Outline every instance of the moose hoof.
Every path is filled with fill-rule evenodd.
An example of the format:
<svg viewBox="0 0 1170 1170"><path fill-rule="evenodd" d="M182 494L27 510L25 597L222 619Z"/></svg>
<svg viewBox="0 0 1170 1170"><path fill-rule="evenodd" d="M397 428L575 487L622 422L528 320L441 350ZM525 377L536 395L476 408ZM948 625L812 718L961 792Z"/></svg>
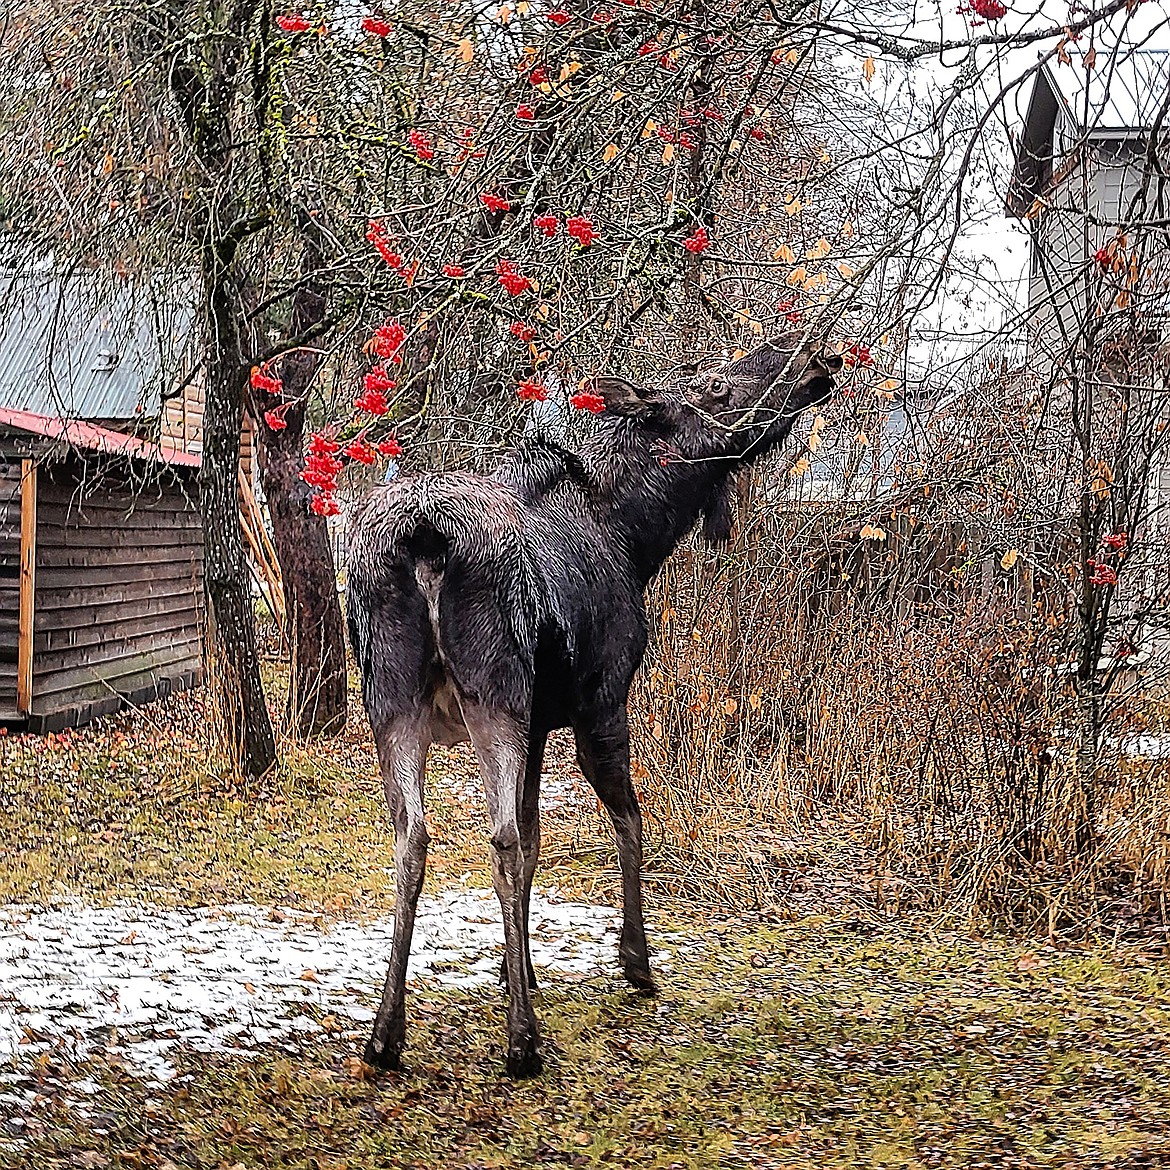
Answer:
<svg viewBox="0 0 1170 1170"><path fill-rule="evenodd" d="M362 1060L368 1065L382 1071L399 1071L401 1066L402 1045L380 1045L372 1036L365 1046Z"/></svg>
<svg viewBox="0 0 1170 1170"><path fill-rule="evenodd" d="M525 1079L540 1075L543 1071L543 1062L539 1052L535 1049L530 1050L509 1050L506 1061L506 1069L508 1076L514 1079Z"/></svg>
<svg viewBox="0 0 1170 1170"><path fill-rule="evenodd" d="M649 997L656 995L658 990L655 982L648 968L627 967L623 968L625 977L630 984L639 994Z"/></svg>

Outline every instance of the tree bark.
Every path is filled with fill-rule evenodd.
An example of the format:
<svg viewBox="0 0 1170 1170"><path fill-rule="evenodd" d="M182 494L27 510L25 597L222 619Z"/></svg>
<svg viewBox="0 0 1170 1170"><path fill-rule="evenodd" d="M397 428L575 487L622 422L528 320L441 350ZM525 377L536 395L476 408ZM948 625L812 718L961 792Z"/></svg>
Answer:
<svg viewBox="0 0 1170 1170"><path fill-rule="evenodd" d="M240 441L248 367L244 360L239 327L241 304L232 268L234 249L229 247L227 256L217 240L208 237L201 248L206 321L209 328L202 465L200 472L202 522L204 538L204 579L212 621L213 678L227 746L246 777L257 778L267 774L276 763L275 739L261 681L255 638L251 593L240 521L239 483Z"/></svg>
<svg viewBox="0 0 1170 1170"><path fill-rule="evenodd" d="M310 511L311 490L300 478L307 392L320 362L316 354L301 349L283 358L280 371L287 406L282 415L287 425L278 431L262 424L259 431L258 452L261 480L272 521L274 542L281 571L288 620L287 635L291 656L290 683L287 712L288 724L301 739L337 734L346 726L347 678L342 617L326 520ZM294 297L290 334L295 339L325 319L326 297L311 283L300 285ZM279 404L271 395L256 395L259 415ZM309 274L317 268L317 255L310 245L302 268Z"/></svg>

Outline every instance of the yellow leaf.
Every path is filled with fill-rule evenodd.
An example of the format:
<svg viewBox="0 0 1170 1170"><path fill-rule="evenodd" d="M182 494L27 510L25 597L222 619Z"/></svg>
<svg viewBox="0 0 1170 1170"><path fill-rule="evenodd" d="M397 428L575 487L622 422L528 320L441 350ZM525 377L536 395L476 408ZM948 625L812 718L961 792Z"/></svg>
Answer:
<svg viewBox="0 0 1170 1170"><path fill-rule="evenodd" d="M606 164L610 162L617 156L619 149L615 143L609 143L606 147L603 154L603 160Z"/></svg>
<svg viewBox="0 0 1170 1170"><path fill-rule="evenodd" d="M807 456L803 456L790 468L789 473L794 478L802 476L810 470L811 466L811 462Z"/></svg>
<svg viewBox="0 0 1170 1170"><path fill-rule="evenodd" d="M862 528L860 533L861 539L885 540L887 535L884 529L880 527L866 523Z"/></svg>
<svg viewBox="0 0 1170 1170"><path fill-rule="evenodd" d="M758 688L750 694L748 701L751 708L756 711L760 710L762 698L762 693Z"/></svg>
<svg viewBox="0 0 1170 1170"><path fill-rule="evenodd" d="M795 256L790 246L786 243L778 247L773 254L773 258L788 263L795 263Z"/></svg>
<svg viewBox="0 0 1170 1170"><path fill-rule="evenodd" d="M517 14L521 16L525 16L529 14L529 5L527 0L521 0L517 5Z"/></svg>
<svg viewBox="0 0 1170 1170"><path fill-rule="evenodd" d="M786 64L794 65L798 63L799 59L799 54L797 49L794 48L789 50L785 57Z"/></svg>
<svg viewBox="0 0 1170 1170"><path fill-rule="evenodd" d="M570 75L574 74L582 68L582 63L579 61L570 61L567 66L568 74Z"/></svg>
<svg viewBox="0 0 1170 1170"><path fill-rule="evenodd" d="M742 349L736 349L732 355L732 360L737 361L742 358L746 356L746 351Z"/></svg>
<svg viewBox="0 0 1170 1170"><path fill-rule="evenodd" d="M841 235L843 239L851 239L854 235L854 228L851 221L846 220L841 227Z"/></svg>
<svg viewBox="0 0 1170 1170"><path fill-rule="evenodd" d="M728 716L733 716L738 709L738 703L734 698L728 697L724 705L724 713Z"/></svg>
<svg viewBox="0 0 1170 1170"><path fill-rule="evenodd" d="M851 266L844 262L837 262L837 269L840 275L845 279L849 279L854 275L854 271Z"/></svg>
<svg viewBox="0 0 1170 1170"><path fill-rule="evenodd" d="M868 436L863 432L858 432L855 438L855 440L858 444L863 446L868 444Z"/></svg>
<svg viewBox="0 0 1170 1170"><path fill-rule="evenodd" d="M794 196L785 201L784 208L785 212L790 216L795 216L801 212L803 205L799 197Z"/></svg>
<svg viewBox="0 0 1170 1170"><path fill-rule="evenodd" d="M794 287L806 280L807 272L804 266L798 266L792 270L787 279L787 284Z"/></svg>
<svg viewBox="0 0 1170 1170"><path fill-rule="evenodd" d="M818 272L807 279L803 284L804 289L810 291L825 286L828 280L827 275L823 272Z"/></svg>
<svg viewBox="0 0 1170 1170"><path fill-rule="evenodd" d="M872 78L875 71L875 63L873 58L867 56L863 64L862 69L864 78L868 83Z"/></svg>
<svg viewBox="0 0 1170 1170"><path fill-rule="evenodd" d="M644 138L650 137L657 129L657 123L652 119L648 119L643 129L642 136Z"/></svg>
<svg viewBox="0 0 1170 1170"><path fill-rule="evenodd" d="M621 101L626 96L626 92L616 89L612 93L612 101L615 103Z"/></svg>
<svg viewBox="0 0 1170 1170"><path fill-rule="evenodd" d="M1003 556L1000 561L1001 567L1005 570L1010 570L1014 565L1018 558L1018 550L1014 549L1009 549Z"/></svg>
<svg viewBox="0 0 1170 1170"><path fill-rule="evenodd" d="M474 46L472 41L468 38L464 38L459 43L460 59L464 64L468 64L473 60L474 54Z"/></svg>
<svg viewBox="0 0 1170 1170"><path fill-rule="evenodd" d="M496 11L496 20L502 24L508 24L513 14L513 10L511 5L503 5Z"/></svg>
<svg viewBox="0 0 1170 1170"><path fill-rule="evenodd" d="M663 164L668 164L673 160L675 152L674 143L667 143L664 148L661 160Z"/></svg>
<svg viewBox="0 0 1170 1170"><path fill-rule="evenodd" d="M806 254L806 258L810 260L819 260L828 255L831 250L831 246L828 240L822 236L813 247L807 250Z"/></svg>

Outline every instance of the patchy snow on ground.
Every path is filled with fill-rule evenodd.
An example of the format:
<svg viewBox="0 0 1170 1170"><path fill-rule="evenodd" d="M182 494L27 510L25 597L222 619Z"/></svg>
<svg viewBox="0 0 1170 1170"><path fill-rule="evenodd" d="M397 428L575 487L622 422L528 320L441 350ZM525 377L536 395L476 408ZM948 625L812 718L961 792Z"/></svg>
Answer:
<svg viewBox="0 0 1170 1170"><path fill-rule="evenodd" d="M196 1049L245 1049L263 1042L294 1043L297 1034L317 1029L322 1011L360 1022L371 1020L390 952L392 917L366 924L343 922L320 925L309 915L245 906L168 910L123 904L103 909L69 904L54 908L0 906L0 1105L4 1104L4 1083L19 1080L15 1066L50 1047L75 1060L102 1048L147 1076L165 1079L174 1074L167 1054L178 1042ZM499 906L492 891L459 890L420 900L410 963L410 978L445 987L464 987L497 980L503 948ZM616 966L616 937L621 918L614 910L533 894L530 939L535 967L580 976Z"/></svg>

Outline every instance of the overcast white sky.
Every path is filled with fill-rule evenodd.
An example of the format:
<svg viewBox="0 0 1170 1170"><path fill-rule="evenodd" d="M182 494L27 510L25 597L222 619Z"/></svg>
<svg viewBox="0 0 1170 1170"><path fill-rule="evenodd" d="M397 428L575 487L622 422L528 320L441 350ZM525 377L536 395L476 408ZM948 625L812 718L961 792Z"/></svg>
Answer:
<svg viewBox="0 0 1170 1170"><path fill-rule="evenodd" d="M1022 123L1035 80L1026 75L1055 46L1060 34L1020 48L984 47L973 60L966 49L934 52L909 69L884 59L875 48L876 73L868 84L860 78L861 53L851 46L836 64L846 102L851 91L885 122L900 123L911 136L917 130L916 148L920 155L940 139L945 142L949 169L958 165L976 116L994 106L972 163L961 228L943 291L929 306L912 314L920 337L912 356L927 369L952 368L956 358L990 342L1025 307L1028 254L1027 230L1004 213L1004 199L1012 161L1010 137ZM940 42L969 39L968 19L956 11L958 4L921 3L893 11L885 0L840 0L827 6L826 21L855 29L872 29L905 42ZM1144 0L1130 13L1121 11L1070 47L1077 54L1095 46L1099 63L1132 45L1170 49L1170 0ZM1003 20L972 30L1012 35L1056 29L1083 17L1094 5L1073 5L1057 0L1033 0L1025 5L1006 0L1009 10ZM966 71L965 93L932 139L940 105ZM1057 70L1082 70L1075 57L1072 65L1055 64ZM862 118L859 133L862 140L873 131Z"/></svg>

